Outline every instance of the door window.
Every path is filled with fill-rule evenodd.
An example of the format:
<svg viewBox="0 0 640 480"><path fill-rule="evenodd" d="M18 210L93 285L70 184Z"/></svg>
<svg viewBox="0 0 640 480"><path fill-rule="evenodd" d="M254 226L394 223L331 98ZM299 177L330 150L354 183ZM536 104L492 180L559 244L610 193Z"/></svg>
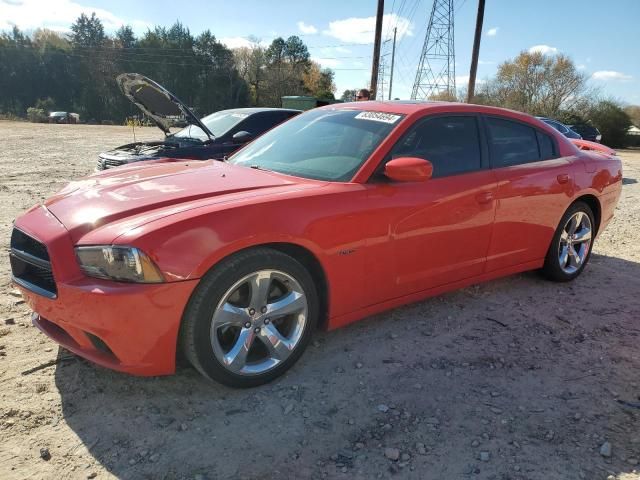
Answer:
<svg viewBox="0 0 640 480"><path fill-rule="evenodd" d="M392 149L390 158L407 157L423 158L431 162L433 166L432 178L442 177L481 170L481 152L477 118L472 116L444 116L424 119L413 127L409 131Z"/></svg>
<svg viewBox="0 0 640 480"><path fill-rule="evenodd" d="M535 128L520 123L488 116L487 121L489 133L489 142L493 165L494 168L498 168L527 163L537 161L541 159L539 150L537 137Z"/></svg>

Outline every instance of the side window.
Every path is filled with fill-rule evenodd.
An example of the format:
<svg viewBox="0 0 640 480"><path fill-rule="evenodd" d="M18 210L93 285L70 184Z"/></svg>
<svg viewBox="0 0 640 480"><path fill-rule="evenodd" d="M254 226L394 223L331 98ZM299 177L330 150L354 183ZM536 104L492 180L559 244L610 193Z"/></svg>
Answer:
<svg viewBox="0 0 640 480"><path fill-rule="evenodd" d="M550 159L557 158L557 153L556 155L554 143L550 136L544 133L537 131L537 135L540 151L540 155L542 160L546 160Z"/></svg>
<svg viewBox="0 0 640 480"><path fill-rule="evenodd" d="M470 116L431 117L420 121L405 134L392 149L390 159L409 156L426 159L433 164L433 178L442 177L480 170L481 166L481 153L477 118Z"/></svg>
<svg viewBox="0 0 640 480"><path fill-rule="evenodd" d="M492 159L493 167L498 168L538 161L540 157L536 132L534 128L518 123L493 117L488 117L487 122L489 133L489 142Z"/></svg>
<svg viewBox="0 0 640 480"><path fill-rule="evenodd" d="M267 112L263 113L257 113L250 116L241 123L236 129L236 131L246 131L250 133L255 137L259 136L267 130L273 127L277 123L273 117Z"/></svg>

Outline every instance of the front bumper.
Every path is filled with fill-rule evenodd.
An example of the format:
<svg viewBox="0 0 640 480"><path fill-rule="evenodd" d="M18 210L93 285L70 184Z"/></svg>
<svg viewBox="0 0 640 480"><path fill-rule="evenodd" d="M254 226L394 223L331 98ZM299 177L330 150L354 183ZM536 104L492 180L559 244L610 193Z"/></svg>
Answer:
<svg viewBox="0 0 640 480"><path fill-rule="evenodd" d="M152 284L123 283L90 278L83 275L76 262L72 242L63 226L43 206L30 211L16 221L16 227L46 245L51 259L51 265L57 289L57 298L48 298L33 291L18 283L14 284L23 293L26 302L33 311L33 323L47 335L67 349L99 365L127 373L146 376L171 374L175 372L175 363L178 334L183 311L198 280Z"/></svg>

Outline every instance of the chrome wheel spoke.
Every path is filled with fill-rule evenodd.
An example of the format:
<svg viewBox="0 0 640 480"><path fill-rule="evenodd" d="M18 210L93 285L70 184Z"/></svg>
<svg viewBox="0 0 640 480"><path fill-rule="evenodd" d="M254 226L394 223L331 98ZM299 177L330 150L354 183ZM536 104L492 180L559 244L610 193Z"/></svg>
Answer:
<svg viewBox="0 0 640 480"><path fill-rule="evenodd" d="M576 231L582 222L583 216L584 214L581 212L577 212L572 218L569 225L568 230L569 235L573 235Z"/></svg>
<svg viewBox="0 0 640 480"><path fill-rule="evenodd" d="M295 344L282 335L273 324L269 324L262 327L258 336L259 339L263 342L272 358L279 360L283 360L287 358L295 346Z"/></svg>
<svg viewBox="0 0 640 480"><path fill-rule="evenodd" d="M267 304L268 296L272 280L272 271L262 271L254 274L248 281L251 290L249 303L251 308L258 310Z"/></svg>
<svg viewBox="0 0 640 480"><path fill-rule="evenodd" d="M591 229L585 226L574 234L574 243L582 243L590 240L591 238Z"/></svg>
<svg viewBox="0 0 640 480"><path fill-rule="evenodd" d="M228 302L225 302L222 307L217 310L214 315L213 322L216 328L228 326L234 326L241 327L250 319L245 309L233 305Z"/></svg>
<svg viewBox="0 0 640 480"><path fill-rule="evenodd" d="M560 256L559 260L561 268L565 268L569 259L569 246L567 245L562 245L560 249Z"/></svg>
<svg viewBox="0 0 640 480"><path fill-rule="evenodd" d="M240 371L246 364L247 356L255 338L254 331L250 328L241 330L241 331L233 347L224 356L223 360L226 367L235 372Z"/></svg>
<svg viewBox="0 0 640 480"><path fill-rule="evenodd" d="M287 295L272 303L267 305L267 311L270 318L277 318L299 312L306 308L306 300L303 294L295 291L291 291Z"/></svg>
<svg viewBox="0 0 640 480"><path fill-rule="evenodd" d="M569 263L569 265L577 268L581 265L581 260L573 245L570 245L568 249Z"/></svg>

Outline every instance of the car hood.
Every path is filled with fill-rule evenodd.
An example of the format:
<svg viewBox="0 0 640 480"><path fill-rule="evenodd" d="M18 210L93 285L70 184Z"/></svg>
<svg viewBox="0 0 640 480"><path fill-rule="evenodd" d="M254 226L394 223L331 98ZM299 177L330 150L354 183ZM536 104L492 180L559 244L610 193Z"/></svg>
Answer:
<svg viewBox="0 0 640 480"><path fill-rule="evenodd" d="M205 161L160 163L146 165L143 161L133 166L104 171L70 183L61 191L47 200L44 205L67 229L75 242L91 231L116 223L113 238L123 233L122 228L126 223L126 231L158 218L217 202L223 202L263 196L268 194L308 188L326 183L310 181L216 161Z"/></svg>
<svg viewBox="0 0 640 480"><path fill-rule="evenodd" d="M183 118L190 124L196 125L204 131L210 139L215 138L213 134L185 104L169 91L149 78L137 73L124 73L116 77L116 81L123 94L147 116L152 119L163 132L168 135L174 119L178 117Z"/></svg>

